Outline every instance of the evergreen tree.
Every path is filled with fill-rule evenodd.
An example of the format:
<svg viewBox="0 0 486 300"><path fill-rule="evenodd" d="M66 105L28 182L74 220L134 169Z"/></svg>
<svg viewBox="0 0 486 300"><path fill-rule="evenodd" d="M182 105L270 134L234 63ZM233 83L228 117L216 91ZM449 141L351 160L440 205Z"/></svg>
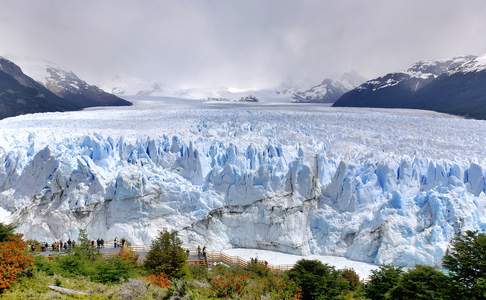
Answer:
<svg viewBox="0 0 486 300"><path fill-rule="evenodd" d="M403 274L403 269L395 267L391 265L384 265L377 270L373 270L371 276L370 274L369 280L365 286L365 295L369 298L373 300L384 300L386 295L392 288L396 286L399 280L401 275Z"/></svg>
<svg viewBox="0 0 486 300"><path fill-rule="evenodd" d="M340 271L341 275L348 283L351 290L356 290L360 288L362 284L360 280L359 275L352 269L348 268Z"/></svg>
<svg viewBox="0 0 486 300"><path fill-rule="evenodd" d="M386 299L401 300L408 300L412 299L417 300L443 300L452 299L450 293L451 287L448 278L444 273L429 266L416 266L416 267L403 274L400 278L396 286L387 293Z"/></svg>
<svg viewBox="0 0 486 300"><path fill-rule="evenodd" d="M342 295L347 291L349 291L349 284L334 267L324 264L317 260L307 260L303 259L303 260L298 261L292 269L287 272L290 279L297 283L297 285L302 289L302 299L306 300L323 299L336 299Z"/></svg>
<svg viewBox="0 0 486 300"><path fill-rule="evenodd" d="M74 249L74 255L81 256L79 257L84 257L90 260L95 260L98 255L99 257L99 253L96 248L92 246L91 242L88 237L87 233L85 229L80 229L79 232L78 241L77 245Z"/></svg>
<svg viewBox="0 0 486 300"><path fill-rule="evenodd" d="M144 266L148 271L154 274L160 274L162 273L172 278L181 278L185 276L187 271L187 256L184 249L182 247L182 243L175 232L162 231L156 239L152 242L152 246L145 259Z"/></svg>
<svg viewBox="0 0 486 300"><path fill-rule="evenodd" d="M451 246L447 253L443 259L443 265L449 271L449 275L459 288L463 288L459 293L465 295L470 299L486 299L486 234L479 234L478 232L468 231L462 235L457 237L452 241Z"/></svg>
<svg viewBox="0 0 486 300"><path fill-rule="evenodd" d="M14 236L15 234L15 230L16 226L12 224L6 224L0 223L0 242L6 241L8 237Z"/></svg>

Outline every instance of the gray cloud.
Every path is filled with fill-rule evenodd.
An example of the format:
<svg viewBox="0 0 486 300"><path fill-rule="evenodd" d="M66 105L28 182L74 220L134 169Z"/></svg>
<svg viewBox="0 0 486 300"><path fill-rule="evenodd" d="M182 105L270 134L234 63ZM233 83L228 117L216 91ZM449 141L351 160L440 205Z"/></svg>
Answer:
<svg viewBox="0 0 486 300"><path fill-rule="evenodd" d="M10 0L0 3L0 53L45 58L69 67L94 82L105 81L119 74L160 81L172 86L187 87L233 86L242 88L271 86L284 81L306 80L318 81L325 77L351 70L355 70L368 77L390 71L399 70L420 59L431 59L486 52L486 0L457 1L447 0L339 0L332 1L234 0L122 1Z"/></svg>

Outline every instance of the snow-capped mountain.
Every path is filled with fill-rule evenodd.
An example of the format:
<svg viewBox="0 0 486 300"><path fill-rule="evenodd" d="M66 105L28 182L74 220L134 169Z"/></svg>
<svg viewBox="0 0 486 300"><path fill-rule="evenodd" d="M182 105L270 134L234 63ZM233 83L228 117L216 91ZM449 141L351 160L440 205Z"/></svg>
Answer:
<svg viewBox="0 0 486 300"><path fill-rule="evenodd" d="M343 94L365 81L365 79L355 72L343 73L337 80L327 79L315 86L309 88L309 84L298 83L294 82L290 83L286 82L274 87L259 89L249 89L239 91L235 89L225 87L207 88L190 88L180 89L167 87L156 81L146 81L130 77L125 77L117 76L111 81L102 85L107 89L118 95L133 96L137 98L158 97L169 97L193 99L222 99L237 100L243 97L253 95L263 102L321 102L332 103Z"/></svg>
<svg viewBox="0 0 486 300"><path fill-rule="evenodd" d="M366 80L358 74L354 72L350 72L342 75L338 80L328 79L323 80L321 83L306 90L300 91L296 91L291 95L295 102L304 103L334 103L338 99L345 93L350 90L358 86Z"/></svg>
<svg viewBox="0 0 486 300"><path fill-rule="evenodd" d="M57 111L76 110L80 107L67 101L56 95L28 76L23 73L20 67L6 58L0 57L0 119L13 116L29 113Z"/></svg>
<svg viewBox="0 0 486 300"><path fill-rule="evenodd" d="M231 105L214 106L194 101L143 101L126 110L112 110L104 114L88 111L21 116L0 121L0 213L0 217L18 222L20 231L28 237L44 241L75 239L80 228L86 228L91 239L124 237L136 244L149 243L162 228L178 230L187 246L206 245L209 249L238 248L259 248L297 254L336 255L376 264L391 263L404 266L423 264L439 265L451 238L465 229L486 231L486 162L480 141L486 140L485 124L424 111L392 111L337 108L311 104L301 111L292 106L263 106L258 111Z"/></svg>
<svg viewBox="0 0 486 300"><path fill-rule="evenodd" d="M267 89L236 91L230 88L225 87L207 88L171 88L155 81L152 82L134 78L120 78L102 86L117 95L138 99L147 99L153 97L167 97L188 99L209 100L207 99L219 101L226 99L229 101L237 101L241 98L247 97L252 95L264 101L285 100L289 102L296 88L292 89L281 90L277 88L273 89Z"/></svg>
<svg viewBox="0 0 486 300"><path fill-rule="evenodd" d="M148 80L132 76L116 75L110 80L100 83L100 85L103 89L121 97L147 98L154 97L168 97L192 99L205 99L209 97L224 97L220 91L227 90L223 88L210 89L212 88L176 88L170 87L156 80Z"/></svg>
<svg viewBox="0 0 486 300"><path fill-rule="evenodd" d="M345 94L336 102L335 106L380 107L389 108L405 108L426 109L469 117L482 119L486 119L486 55L481 56L464 56L451 59L435 61L422 61L415 64L403 72L389 74L366 82Z"/></svg>
<svg viewBox="0 0 486 300"><path fill-rule="evenodd" d="M310 89L303 91L298 91L293 94L293 98L295 102L306 103L333 103L346 92L349 90L344 85L337 81L330 79L325 79L319 84L310 88Z"/></svg>
<svg viewBox="0 0 486 300"><path fill-rule="evenodd" d="M28 59L16 59L24 72L45 86L49 90L69 103L82 108L98 106L124 106L131 105L131 103L114 95L107 93L101 89L94 85L90 85L85 81L79 78L74 72L66 70L49 61Z"/></svg>

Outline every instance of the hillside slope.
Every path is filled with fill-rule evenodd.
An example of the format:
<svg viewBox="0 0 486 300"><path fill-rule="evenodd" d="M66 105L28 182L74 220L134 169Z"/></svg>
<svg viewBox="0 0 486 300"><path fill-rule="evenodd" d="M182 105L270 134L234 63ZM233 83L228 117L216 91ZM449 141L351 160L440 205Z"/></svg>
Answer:
<svg viewBox="0 0 486 300"><path fill-rule="evenodd" d="M16 59L26 74L30 76L37 81L43 84L49 90L69 103L78 106L82 108L100 106L130 106L130 102L112 94L108 93L96 86L88 83L72 71L68 71L54 63L48 61L22 58Z"/></svg>
<svg viewBox="0 0 486 300"><path fill-rule="evenodd" d="M31 78L23 73L19 66L4 58L0 57L0 119L17 115L22 114L41 112L60 111L77 110L81 108L73 103L68 103Z"/></svg>
<svg viewBox="0 0 486 300"><path fill-rule="evenodd" d="M368 107L424 109L447 113L471 118L486 119L486 55L478 57L472 56L459 57L448 60L429 62L418 62L405 72L393 73L368 81L356 88L346 93L335 102L334 107Z"/></svg>

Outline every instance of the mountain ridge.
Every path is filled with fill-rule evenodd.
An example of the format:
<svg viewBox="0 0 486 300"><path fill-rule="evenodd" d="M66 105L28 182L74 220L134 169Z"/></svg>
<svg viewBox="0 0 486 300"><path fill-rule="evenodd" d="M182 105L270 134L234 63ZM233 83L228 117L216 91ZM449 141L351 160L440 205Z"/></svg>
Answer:
<svg viewBox="0 0 486 300"><path fill-rule="evenodd" d="M403 72L390 73L368 81L341 96L333 106L338 107L366 107L425 109L469 118L486 119L486 55L480 56L467 55L445 60L431 61L419 61Z"/></svg>
<svg viewBox="0 0 486 300"><path fill-rule="evenodd" d="M70 103L66 103L62 98L57 96L42 85L22 72L20 67L6 58L0 57L0 119L11 117L21 114L56 111L79 110L80 107Z"/></svg>
<svg viewBox="0 0 486 300"><path fill-rule="evenodd" d="M38 63L30 66L32 68L24 68L11 60L0 56L0 119L24 114L33 113L80 110L84 108L96 106L124 106L131 105L131 103L114 95L105 92L96 86L90 84L79 78L73 71L66 71L50 64Z"/></svg>

